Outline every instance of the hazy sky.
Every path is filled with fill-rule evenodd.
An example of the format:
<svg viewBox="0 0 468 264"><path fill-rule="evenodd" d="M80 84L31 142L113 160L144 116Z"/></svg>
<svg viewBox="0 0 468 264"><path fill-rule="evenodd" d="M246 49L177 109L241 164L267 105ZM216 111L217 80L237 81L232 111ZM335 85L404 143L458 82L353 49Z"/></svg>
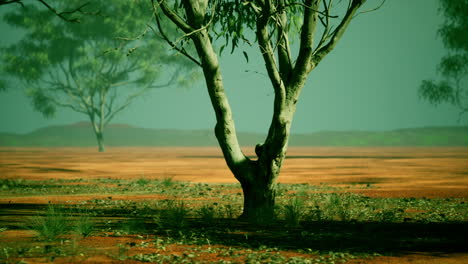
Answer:
<svg viewBox="0 0 468 264"><path fill-rule="evenodd" d="M442 43L435 33L443 18L437 12L438 0L390 0L378 11L361 15L354 20L338 45L310 76L308 82L301 95L292 128L292 133L303 133L327 130L389 130L401 128L429 126L466 125L468 116L458 122L458 110L450 105L433 106L418 98L417 89L422 79L437 79L436 65L445 53ZM203 129L213 129L215 122L214 116L204 83L201 81L188 88L172 87L158 90L140 99L115 118L112 123L122 123L149 128ZM272 90L257 48L248 48L250 60L248 64L240 53L224 53L221 62L225 84L233 111L238 131L246 131L266 133L272 113ZM25 133L41 127L56 124L66 124L86 120L85 116L67 110L59 111L54 119L46 119L33 110L28 99L15 89L0 94L0 131ZM0 46L17 39L19 34L0 21ZM369 0L369 4L381 2L376 0Z"/></svg>

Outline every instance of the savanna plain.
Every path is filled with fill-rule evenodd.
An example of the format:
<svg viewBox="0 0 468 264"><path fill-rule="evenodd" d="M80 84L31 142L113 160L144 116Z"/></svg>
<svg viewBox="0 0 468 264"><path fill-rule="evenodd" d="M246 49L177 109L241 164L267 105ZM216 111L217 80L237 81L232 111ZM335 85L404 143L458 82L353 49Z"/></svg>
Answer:
<svg viewBox="0 0 468 264"><path fill-rule="evenodd" d="M137 147L131 148L109 147L106 153L98 153L95 148L0 148L0 263L271 263L468 263L468 205L468 148L391 147L379 148L325 147L295 147L289 149L279 180L278 193L274 219L249 223L236 220L242 211L242 189L228 169L218 148ZM253 156L253 148L245 148L246 153Z"/></svg>

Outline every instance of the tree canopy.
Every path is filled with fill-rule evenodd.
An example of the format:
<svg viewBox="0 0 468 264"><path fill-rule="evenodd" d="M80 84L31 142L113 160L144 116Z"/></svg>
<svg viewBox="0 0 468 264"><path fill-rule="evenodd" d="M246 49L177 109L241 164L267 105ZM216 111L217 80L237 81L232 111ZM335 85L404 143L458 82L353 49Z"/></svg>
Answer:
<svg viewBox="0 0 468 264"><path fill-rule="evenodd" d="M22 40L2 49L2 70L7 78L4 83L13 79L21 81L32 101L34 108L48 117L53 116L58 107L65 107L88 116L97 134L102 134L105 125L113 119L115 115L127 107L135 98L153 88L163 87L175 83L181 84L190 82L195 76L191 64L167 48L165 44L149 30L148 23L153 20L151 5L121 0L119 1L96 1L84 7L86 12L100 10L99 14L88 16L79 23L64 23L47 10L37 9L33 6L26 6L6 15L4 19L9 24L24 30L26 34ZM82 0L64 1L52 1L59 9L77 5Z"/></svg>
<svg viewBox="0 0 468 264"><path fill-rule="evenodd" d="M464 0L440 0L440 12L444 15L445 21L439 28L438 33L442 40L446 49L448 50L448 54L442 58L437 68L442 77L441 81L428 80L424 80L419 89L420 96L434 104L439 104L445 102L451 103L456 106L461 110L460 115L468 111L468 89L467 85L468 67L468 1Z"/></svg>

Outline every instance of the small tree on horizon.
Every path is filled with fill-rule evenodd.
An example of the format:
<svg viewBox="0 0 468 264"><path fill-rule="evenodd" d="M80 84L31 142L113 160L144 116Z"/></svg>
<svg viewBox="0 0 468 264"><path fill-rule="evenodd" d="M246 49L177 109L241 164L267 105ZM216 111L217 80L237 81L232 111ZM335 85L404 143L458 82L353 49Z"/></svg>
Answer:
<svg viewBox="0 0 468 264"><path fill-rule="evenodd" d="M183 35L176 40L166 39L169 45L181 51L190 42L196 48L194 53L182 53L202 68L207 88L216 117L215 133L228 167L240 183L244 194L244 206L241 218L250 220L269 219L273 216L277 189L277 179L286 154L292 120L301 91L309 75L336 46L351 22L358 15L358 11L367 0L356 0L340 1L322 0L299 1L291 0L236 0L232 1L218 0L151 0L155 10L155 19L159 22L159 29L163 37L165 28L160 23L164 16L180 29ZM231 109L225 90L218 56L230 43L232 52L243 42L257 44L274 91L273 114L268 134L264 142L254 147L258 159L250 159L243 152L238 141ZM291 44L294 40L299 45L295 55ZM225 42L215 49L216 39ZM249 40L252 31L255 37ZM248 60L248 54L243 53Z"/></svg>
<svg viewBox="0 0 468 264"><path fill-rule="evenodd" d="M100 152L104 152L104 128L115 116L126 108L137 98L155 88L166 87L175 83L183 85L189 83L195 76L192 65L181 56L169 50L160 38L154 37L152 32L144 32L134 38L141 30L147 28L148 21L152 21L152 9L150 4L143 5L123 0L114 1L96 1L84 7L90 13L99 10L95 15L88 15L79 23L65 23L47 10L37 10L34 5L15 10L4 17L7 23L25 30L26 34L19 42L1 49L1 57L4 81L8 79L19 80L32 101L33 107L47 117L53 117L58 108L67 108L87 116L92 126ZM48 1L58 8L64 9L68 6L75 6L83 0L67 1ZM183 77L181 71L185 71Z"/></svg>

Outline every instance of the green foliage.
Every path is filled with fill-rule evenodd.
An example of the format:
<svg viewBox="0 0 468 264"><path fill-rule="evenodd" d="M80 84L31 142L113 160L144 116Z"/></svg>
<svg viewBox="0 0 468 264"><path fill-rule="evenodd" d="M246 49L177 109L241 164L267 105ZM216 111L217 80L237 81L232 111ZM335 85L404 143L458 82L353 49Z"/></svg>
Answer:
<svg viewBox="0 0 468 264"><path fill-rule="evenodd" d="M459 232L468 218L468 206L464 199L449 198L441 199L413 198L372 198L346 192L346 187L336 187L324 185L315 186L307 184L283 184L282 188L287 189L278 201L283 217L290 211L292 217L285 228L282 221L271 220L268 225L255 226L226 219L211 220L227 206L233 204L242 205L236 192L241 190L239 185L198 184L175 182L172 188L164 189L159 181L138 179L133 181L117 179L101 179L91 182L80 180L51 180L45 181L5 180L0 181L1 195L7 197L14 192L16 197L31 195L33 190L40 190L44 193L58 193L55 189L78 182L87 184L88 194L116 193L123 194L163 193L168 196L184 196L184 200L171 199L163 201L127 200L116 200L111 197L67 204L67 208L57 205L49 205L44 215L38 215L35 222L28 218L29 223L39 223L34 230L47 230L40 237L48 242L40 241L30 248L8 244L0 250L0 262L16 263L18 259L47 258L51 261L56 257L73 257L72 262L88 258L88 253L103 252L98 248L88 249L76 246L76 237L62 236L72 233L84 236L92 234L103 239L113 230L113 236L129 236L132 242L119 244L118 249L107 255L122 261L133 260L157 263L209 263L215 255L222 263L312 263L345 263L351 259L367 257L383 254L394 254L395 251L455 246L454 251L462 250L463 232ZM151 253L139 250L146 247L151 247ZM0 228L0 238L8 230ZM212 203L214 199L227 204ZM150 220L152 216L156 219L156 224ZM132 248L141 253L133 254ZM296 219L301 219L299 228ZM187 199L196 197L205 199ZM200 197L199 192L206 193Z"/></svg>
<svg viewBox="0 0 468 264"><path fill-rule="evenodd" d="M40 112L46 117L48 118L53 117L56 112L56 105L53 103L52 98L46 95L43 90L39 89L32 89L27 92L27 94L32 100L33 107Z"/></svg>
<svg viewBox="0 0 468 264"><path fill-rule="evenodd" d="M87 210L81 210L77 213L80 215L76 217L74 221L73 231L77 234L83 237L87 237L93 233L95 229L95 224L93 220L92 221L91 213Z"/></svg>
<svg viewBox="0 0 468 264"><path fill-rule="evenodd" d="M196 212L199 216L204 222L209 223L213 222L215 218L215 208L211 206L207 205L203 205L203 206L199 208Z"/></svg>
<svg viewBox="0 0 468 264"><path fill-rule="evenodd" d="M160 228L182 228L186 226L186 218L189 212L189 210L183 201L170 200L166 200L165 205L162 210L160 214L155 216L154 220L155 220L156 224L160 226Z"/></svg>
<svg viewBox="0 0 468 264"><path fill-rule="evenodd" d="M451 84L446 81L443 81L439 83L434 83L433 81L423 80L423 81L420 87L420 96L424 98L433 104L437 104L441 102L446 102L453 103L455 98L454 97L454 89Z"/></svg>
<svg viewBox="0 0 468 264"><path fill-rule="evenodd" d="M70 230L70 225L63 209L59 206L49 204L46 209L45 216L36 216L31 219L30 223L29 228L37 232L38 236L43 239L50 240L55 240L59 236L63 235Z"/></svg>
<svg viewBox="0 0 468 264"><path fill-rule="evenodd" d="M174 184L173 178L171 177L166 177L162 179L161 184L163 187L168 188L172 187Z"/></svg>
<svg viewBox="0 0 468 264"><path fill-rule="evenodd" d="M458 51L462 51L466 52L468 49L468 38L466 34L466 30L468 29L468 2L464 0L440 0L440 12L444 15L445 19L444 24L440 27L439 32L443 40L445 45L448 49Z"/></svg>
<svg viewBox="0 0 468 264"><path fill-rule="evenodd" d="M239 0L231 1L221 0L223 1L208 1L208 10L206 18L212 19L213 27L213 32L217 39L223 39L222 44L220 44L219 53L222 54L226 47L231 47L231 54L238 48L241 43L252 45L253 40L249 40L250 37L254 35L258 18L258 14L256 13L258 9L256 1L243 1ZM295 1L288 1L292 3L286 6L285 11L291 21L285 25L285 30L291 33L298 32L302 22L301 12L303 8L300 4L291 4ZM249 61L247 53L243 50L243 54L245 57L247 62ZM276 22L271 18L270 24L274 27ZM293 33L291 37L296 37Z"/></svg>
<svg viewBox="0 0 468 264"><path fill-rule="evenodd" d="M440 81L424 80L419 88L419 93L421 97L434 104L447 102L460 108L463 113L468 111L468 92L466 78L468 75L468 36L466 33L468 30L468 2L464 0L440 0L440 12L445 16L445 21L440 27L438 32L441 37L446 48L450 52L442 58L438 66L438 71L444 79Z"/></svg>
<svg viewBox="0 0 468 264"><path fill-rule="evenodd" d="M162 43L162 39L155 37L148 26L154 14L148 1L127 1L123 0L109 1L100 0L90 2L74 15L81 23L66 23L48 10L40 8L33 4L14 10L3 17L4 22L24 30L27 34L18 42L0 49L0 71L10 78L0 80L0 90L7 88L7 81L15 79L21 81L36 110L48 117L52 117L58 107L66 107L83 114L103 124L107 123L119 112L128 106L133 100L153 87L168 85L168 80L175 80L171 84L182 83L179 76L182 72L193 78L194 72L192 67L185 59L177 55ZM81 6L83 1L79 0L62 1L50 0L49 4L58 10L66 10L71 6Z"/></svg>
<svg viewBox="0 0 468 264"><path fill-rule="evenodd" d="M299 224L303 217L305 213L305 210L304 201L296 197L292 199L291 199L289 203L290 204L285 205L284 208L284 217L286 222L288 226L299 226Z"/></svg>

